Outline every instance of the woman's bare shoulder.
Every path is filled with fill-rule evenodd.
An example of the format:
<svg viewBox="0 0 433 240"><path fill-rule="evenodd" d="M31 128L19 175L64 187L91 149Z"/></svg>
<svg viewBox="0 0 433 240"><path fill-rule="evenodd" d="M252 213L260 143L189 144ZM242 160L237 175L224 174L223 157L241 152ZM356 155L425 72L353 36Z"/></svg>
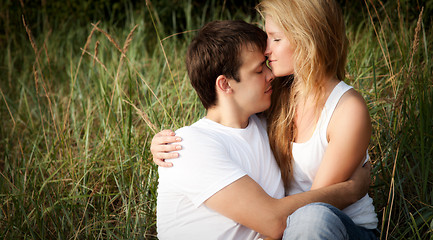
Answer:
<svg viewBox="0 0 433 240"><path fill-rule="evenodd" d="M333 114L330 124L330 130L334 129L336 131L351 131L348 129L352 129L358 132L359 130L369 132L371 131L371 121L367 105L362 95L353 89L349 89L341 98ZM342 126L346 126L343 129ZM358 129L358 131L355 130Z"/></svg>

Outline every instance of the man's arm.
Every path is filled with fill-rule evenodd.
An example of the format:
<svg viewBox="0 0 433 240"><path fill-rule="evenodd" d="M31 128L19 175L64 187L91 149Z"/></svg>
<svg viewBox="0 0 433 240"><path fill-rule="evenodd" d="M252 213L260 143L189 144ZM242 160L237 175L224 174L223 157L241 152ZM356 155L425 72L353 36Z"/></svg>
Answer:
<svg viewBox="0 0 433 240"><path fill-rule="evenodd" d="M288 216L299 208L313 202L323 202L331 204L341 209L346 207L355 202L367 193L370 180L370 165L368 164L364 167L359 167L348 181L343 182L319 189L290 196L280 199L275 199L271 197L253 180L247 176L243 177L224 188L205 201L205 205L227 217L260 233L276 239L281 238L286 226L286 220Z"/></svg>

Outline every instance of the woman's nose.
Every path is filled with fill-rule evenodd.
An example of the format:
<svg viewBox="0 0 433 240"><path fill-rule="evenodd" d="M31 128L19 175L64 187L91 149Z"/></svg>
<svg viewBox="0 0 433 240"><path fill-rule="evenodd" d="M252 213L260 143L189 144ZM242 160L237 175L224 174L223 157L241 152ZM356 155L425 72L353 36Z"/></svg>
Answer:
<svg viewBox="0 0 433 240"><path fill-rule="evenodd" d="M264 54L265 56L269 56L271 52L268 46L267 46L265 51Z"/></svg>
<svg viewBox="0 0 433 240"><path fill-rule="evenodd" d="M269 56L271 52L269 45L270 47L270 43L268 39L267 44L264 54L265 56Z"/></svg>

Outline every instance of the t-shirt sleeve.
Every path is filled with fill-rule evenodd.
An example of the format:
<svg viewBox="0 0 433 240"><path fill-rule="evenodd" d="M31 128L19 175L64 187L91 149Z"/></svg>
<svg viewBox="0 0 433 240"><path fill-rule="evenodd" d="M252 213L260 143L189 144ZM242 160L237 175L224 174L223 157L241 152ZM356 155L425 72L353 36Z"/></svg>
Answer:
<svg viewBox="0 0 433 240"><path fill-rule="evenodd" d="M171 161L174 167L168 168L159 168L160 181L166 181L165 184L170 184L172 189L184 193L189 200L197 207L217 192L247 174L241 169L238 164L231 159L227 148L222 139L209 133L203 133L203 130L191 127L187 127L176 131L176 135L182 137L182 150L179 151L179 157Z"/></svg>

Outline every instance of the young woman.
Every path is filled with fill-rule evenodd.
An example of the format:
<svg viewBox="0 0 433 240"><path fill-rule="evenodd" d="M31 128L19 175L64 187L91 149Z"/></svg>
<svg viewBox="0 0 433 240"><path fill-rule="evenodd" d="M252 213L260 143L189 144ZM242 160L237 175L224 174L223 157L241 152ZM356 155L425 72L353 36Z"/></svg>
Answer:
<svg viewBox="0 0 433 240"><path fill-rule="evenodd" d="M269 66L276 77L282 77L273 81L273 99L271 107L267 113L268 133L271 146L282 173L287 195L293 194L323 187L347 180L358 166L368 160L367 149L371 134L371 124L368 110L362 96L344 82L348 40L345 33L344 18L335 0L263 0L256 8L265 19L265 28L268 36L266 54ZM366 229L376 229L377 219L371 197L367 195L356 203L343 210L357 225ZM180 148L180 145L164 145L180 140L170 131L166 130L154 136L151 147L155 163L168 168L171 164L163 162L164 159L177 157L177 153L168 152Z"/></svg>

